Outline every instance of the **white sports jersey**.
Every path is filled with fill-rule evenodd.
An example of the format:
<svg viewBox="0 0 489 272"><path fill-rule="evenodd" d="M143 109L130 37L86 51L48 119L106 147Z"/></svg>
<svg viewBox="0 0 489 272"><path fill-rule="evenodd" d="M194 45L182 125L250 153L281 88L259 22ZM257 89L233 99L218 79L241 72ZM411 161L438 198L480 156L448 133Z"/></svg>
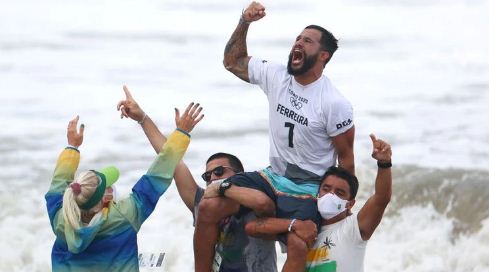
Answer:
<svg viewBox="0 0 489 272"><path fill-rule="evenodd" d="M364 259L367 242L362 239L359 228L357 214L355 214L333 224L323 226L313 247L308 253L306 271L311 272L362 272L364 269Z"/></svg>
<svg viewBox="0 0 489 272"><path fill-rule="evenodd" d="M345 132L353 126L353 110L350 102L343 97L331 83L329 79L324 75L314 82L305 86L301 85L289 74L285 66L274 64L252 57L248 65L248 72L250 83L259 85L268 97L269 104L270 150L270 164L274 172L295 181L319 181L327 169L336 164L337 155L332 142L333 137Z"/></svg>

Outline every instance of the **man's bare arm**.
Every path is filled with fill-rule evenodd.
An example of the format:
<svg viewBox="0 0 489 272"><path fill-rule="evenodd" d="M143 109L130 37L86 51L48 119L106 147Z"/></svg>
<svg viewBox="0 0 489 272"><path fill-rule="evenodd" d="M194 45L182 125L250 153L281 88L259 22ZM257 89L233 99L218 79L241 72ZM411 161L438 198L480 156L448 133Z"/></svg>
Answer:
<svg viewBox="0 0 489 272"><path fill-rule="evenodd" d="M157 154L158 154L166 141L166 137L161 132L153 121L141 108L132 96L128 88L124 86L124 90L126 99L119 102L116 108L121 111L121 118L123 117L130 118L138 122L141 126L150 143ZM190 171L183 160L177 164L174 175L175 183L180 196L184 203L189 209L191 211L193 211L195 194L198 186L195 181ZM187 108L185 114L187 115L192 108L194 113L200 114L199 105L191 103ZM201 120L200 116L197 122Z"/></svg>
<svg viewBox="0 0 489 272"><path fill-rule="evenodd" d="M246 233L251 236L264 239L276 239L276 235L289 232L289 229L302 239L309 247L313 244L317 235L317 228L315 223L310 220L305 221L299 220L295 220L292 223L292 219L272 218L271 217L267 218L258 218L255 220L251 221L246 224L245 229Z"/></svg>
<svg viewBox="0 0 489 272"><path fill-rule="evenodd" d="M352 174L355 175L354 151L354 146L355 126L345 132L336 136L332 140L336 151L338 155L338 160L339 166L347 170Z"/></svg>
<svg viewBox="0 0 489 272"><path fill-rule="evenodd" d="M231 72L244 81L249 82L248 69L248 64L251 57L248 56L246 38L250 23L265 17L265 8L260 3L252 2L248 8L244 10L238 25L232 35L225 47L223 64L227 70Z"/></svg>
<svg viewBox="0 0 489 272"><path fill-rule="evenodd" d="M195 195L198 186L186 164L181 160L177 165L174 174L174 178L176 187L179 194L182 200L189 210L193 212ZM162 134L152 120L147 116L142 125L143 130L155 151L157 153L159 153L163 145L166 141L166 137Z"/></svg>
<svg viewBox="0 0 489 272"><path fill-rule="evenodd" d="M274 203L266 194L261 191L254 189L244 187L236 186L232 186L226 190L224 196L237 202L240 204L253 210L257 216L263 217L268 216L274 216L276 208ZM224 181L217 182L217 181L207 186L204 194L204 198L214 198L219 196L219 186Z"/></svg>
<svg viewBox="0 0 489 272"><path fill-rule="evenodd" d="M379 224L383 216L385 209L390 201L392 193L392 175L390 167L386 168L379 167L375 184L375 194L369 198L366 203L361 209L358 214L358 222L361 235L363 240L368 240L371 236ZM376 139L372 133L371 138L374 146L372 155L379 163L390 164L391 162L391 157L392 153L390 145L380 139Z"/></svg>

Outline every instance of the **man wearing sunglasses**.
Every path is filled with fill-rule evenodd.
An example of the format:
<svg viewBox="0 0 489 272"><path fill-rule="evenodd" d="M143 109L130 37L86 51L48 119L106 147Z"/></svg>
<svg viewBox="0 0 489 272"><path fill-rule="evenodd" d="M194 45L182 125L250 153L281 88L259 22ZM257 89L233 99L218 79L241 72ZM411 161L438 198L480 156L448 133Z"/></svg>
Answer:
<svg viewBox="0 0 489 272"><path fill-rule="evenodd" d="M228 177L224 177L225 172L228 171L232 171L234 174L245 171L243 170L236 170L239 168L234 168L230 166L221 165L214 168L205 172L201 175L202 179L208 183L211 182L212 176L213 174L216 178L223 179L221 178L226 178ZM208 159L210 160L212 157ZM218 153L214 154L217 155Z"/></svg>
<svg viewBox="0 0 489 272"><path fill-rule="evenodd" d="M276 252L274 242L250 237L245 233L245 224L257 218L253 212L243 209L242 213L224 219L219 222L219 240L212 254L214 258L212 270L217 272L236 271L243 271L272 272L277 271L276 262ZM159 130L151 119L147 116L134 99L125 85L124 88L126 99L119 102L117 107L121 112L121 117L128 117L136 121L140 124L154 149L157 153L167 138ZM198 186L189 169L181 160L175 170L174 177L179 195L189 210L193 213L195 223L198 217L207 216L198 214L198 206L204 195L204 189ZM208 186L214 181L228 178L244 171L242 164L236 156L225 153L217 153L208 158L206 165L206 170L201 176ZM243 200L248 205L256 209L258 213L266 213L274 210L274 205L266 195L253 194L254 197ZM186 110L190 116L199 115L202 109L198 104L192 104ZM250 195L250 189L244 187L234 191L241 196ZM217 208L226 209L224 201L223 206Z"/></svg>

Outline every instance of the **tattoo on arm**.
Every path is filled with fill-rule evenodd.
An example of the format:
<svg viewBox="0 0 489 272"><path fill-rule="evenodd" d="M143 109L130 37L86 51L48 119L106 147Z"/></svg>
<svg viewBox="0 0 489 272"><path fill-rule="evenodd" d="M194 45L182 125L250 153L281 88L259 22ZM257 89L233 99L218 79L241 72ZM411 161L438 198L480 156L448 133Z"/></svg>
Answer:
<svg viewBox="0 0 489 272"><path fill-rule="evenodd" d="M224 64L227 70L228 70L243 80L249 82L248 73L248 63L249 59L247 49L246 39L248 30L250 25L245 23L240 22L226 45L224 53Z"/></svg>
<svg viewBox="0 0 489 272"><path fill-rule="evenodd" d="M249 25L241 23L240 23L235 30L226 45L225 50L225 54L229 54L233 57L237 58L247 56L247 48L246 39Z"/></svg>

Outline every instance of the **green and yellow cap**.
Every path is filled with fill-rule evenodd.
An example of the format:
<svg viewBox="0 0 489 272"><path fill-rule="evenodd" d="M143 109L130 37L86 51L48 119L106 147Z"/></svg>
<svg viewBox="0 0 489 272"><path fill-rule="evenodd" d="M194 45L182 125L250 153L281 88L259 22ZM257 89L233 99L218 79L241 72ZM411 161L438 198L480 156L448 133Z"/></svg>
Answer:
<svg viewBox="0 0 489 272"><path fill-rule="evenodd" d="M102 169L98 171L92 170L97 176L99 180L99 183L94 193L84 204L80 206L80 208L86 210L90 209L100 202L104 195L105 189L112 186L118 179L120 174L117 168L113 166L109 166Z"/></svg>

